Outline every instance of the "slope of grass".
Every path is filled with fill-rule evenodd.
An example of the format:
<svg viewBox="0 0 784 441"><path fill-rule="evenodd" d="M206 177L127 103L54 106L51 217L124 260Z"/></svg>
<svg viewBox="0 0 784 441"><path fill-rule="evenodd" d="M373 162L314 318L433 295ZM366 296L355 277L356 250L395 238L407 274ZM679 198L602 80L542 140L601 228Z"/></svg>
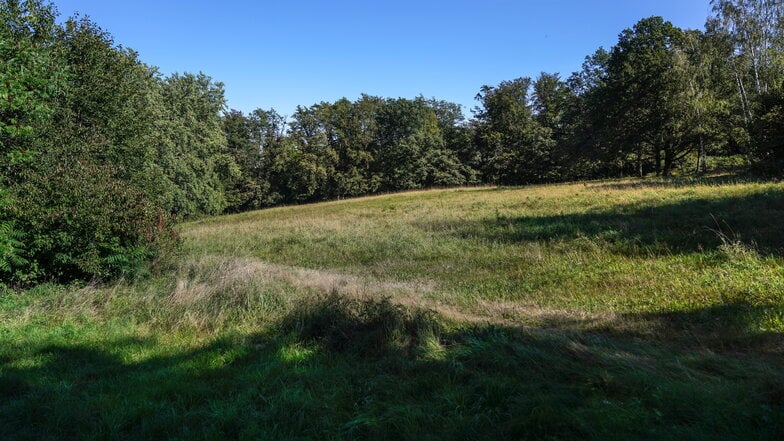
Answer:
<svg viewBox="0 0 784 441"><path fill-rule="evenodd" d="M415 192L276 209L208 219L181 226L184 250L170 272L153 278L101 287L42 286L24 293L2 293L0 305L0 439L707 439L781 439L784 425L784 184L714 178L702 180L629 180L512 188L479 188Z"/></svg>

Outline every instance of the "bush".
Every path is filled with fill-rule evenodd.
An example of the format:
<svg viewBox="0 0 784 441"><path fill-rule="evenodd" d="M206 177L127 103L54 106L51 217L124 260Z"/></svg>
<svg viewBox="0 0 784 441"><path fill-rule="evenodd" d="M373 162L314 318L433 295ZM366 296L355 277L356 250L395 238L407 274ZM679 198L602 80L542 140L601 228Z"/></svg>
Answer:
<svg viewBox="0 0 784 441"><path fill-rule="evenodd" d="M15 229L14 221L8 220L4 220L0 222L0 274L6 273L10 273L14 267L23 265L27 263L25 259L21 257L22 249L24 245L20 240L23 235ZM12 202L4 189L0 189L0 219L6 219L8 214L4 213L6 209ZM0 293L4 285L0 282Z"/></svg>
<svg viewBox="0 0 784 441"><path fill-rule="evenodd" d="M169 225L177 208L172 200L189 209L177 214L183 216L219 212L223 203L222 188L212 169L212 160L222 141L217 113L223 102L221 87L204 76L177 76L166 83L153 69L139 61L135 52L115 45L109 34L87 19L73 18L57 25L55 9L49 4L33 0L24 2L0 2L0 187L8 191L0 210L0 282L25 285L43 281L100 280L143 273L150 259L160 258L176 245L176 235ZM183 92L179 94L165 94L171 90ZM177 117L189 109L187 117Z"/></svg>
<svg viewBox="0 0 784 441"><path fill-rule="evenodd" d="M15 277L18 282L28 282L44 278L62 281L81 279L100 279L136 275L144 271L146 264L151 258L162 255L176 245L176 235L168 225L167 218L145 192L115 177L110 168L84 160L63 162L57 165L41 170L28 170L17 188L18 203L14 204L12 213L23 234L20 240L24 245L24 265L16 265Z"/></svg>

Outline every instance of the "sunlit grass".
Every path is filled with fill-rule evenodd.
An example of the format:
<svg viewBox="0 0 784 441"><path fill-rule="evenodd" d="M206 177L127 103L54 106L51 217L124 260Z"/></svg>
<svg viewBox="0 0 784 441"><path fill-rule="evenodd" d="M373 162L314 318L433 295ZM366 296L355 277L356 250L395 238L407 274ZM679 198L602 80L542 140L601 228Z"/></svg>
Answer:
<svg viewBox="0 0 784 441"><path fill-rule="evenodd" d="M484 188L419 192L277 209L207 220L183 227L189 255L215 255L248 258L289 266L362 277L368 283L403 282L431 287L417 295L429 304L443 303L478 312L486 302L505 302L557 309L626 314L698 309L727 303L778 304L784 291L784 231L778 222L784 215L784 185L772 183L732 183L709 181L672 186L662 181L616 181L506 189Z"/></svg>
<svg viewBox="0 0 784 441"><path fill-rule="evenodd" d="M25 292L0 295L0 439L654 439L780 439L784 426L784 192L783 183L738 181L724 177L699 180L623 180L514 188L473 188L410 192L217 217L182 225L183 249L170 271L148 279L98 286L67 287L46 285Z"/></svg>

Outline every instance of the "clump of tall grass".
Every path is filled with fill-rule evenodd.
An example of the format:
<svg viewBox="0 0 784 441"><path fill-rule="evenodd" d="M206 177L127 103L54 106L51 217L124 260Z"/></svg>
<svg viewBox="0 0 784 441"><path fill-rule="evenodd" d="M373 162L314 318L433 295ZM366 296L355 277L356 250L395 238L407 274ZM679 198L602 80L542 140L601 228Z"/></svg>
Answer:
<svg viewBox="0 0 784 441"><path fill-rule="evenodd" d="M308 301L304 301L292 310L281 322L281 329L305 340L317 341L333 351L352 354L362 357L379 357L391 352L409 356L415 356L422 350L436 346L443 329L434 311L408 307L394 303L388 298L375 299L371 298L361 299L342 296L334 291L329 294L316 297Z"/></svg>
<svg viewBox="0 0 784 441"><path fill-rule="evenodd" d="M708 228L708 230L714 233L719 240L719 244L716 249L721 256L731 262L739 264L744 264L758 262L761 257L756 243L752 241L747 243L743 241L740 234L737 233L724 221L724 227L711 215L717 228Z"/></svg>

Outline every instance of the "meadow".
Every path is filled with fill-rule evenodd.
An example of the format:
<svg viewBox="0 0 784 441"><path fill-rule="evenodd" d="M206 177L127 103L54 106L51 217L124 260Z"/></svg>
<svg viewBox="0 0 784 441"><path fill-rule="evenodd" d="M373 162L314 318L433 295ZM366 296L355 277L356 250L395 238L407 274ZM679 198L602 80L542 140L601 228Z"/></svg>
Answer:
<svg viewBox="0 0 784 441"><path fill-rule="evenodd" d="M784 184L719 176L700 179L631 179L507 188L489 187L418 191L271 209L204 219L179 226L183 249L148 278L84 286L42 285L24 292L3 292L0 303L0 439L669 439L782 439L784 427Z"/></svg>

